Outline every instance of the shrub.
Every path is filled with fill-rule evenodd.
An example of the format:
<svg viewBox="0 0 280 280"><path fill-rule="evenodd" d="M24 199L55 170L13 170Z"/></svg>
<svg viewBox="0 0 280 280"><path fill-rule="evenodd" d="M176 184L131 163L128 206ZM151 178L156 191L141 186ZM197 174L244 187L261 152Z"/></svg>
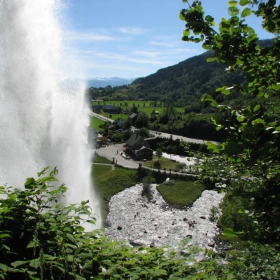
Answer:
<svg viewBox="0 0 280 280"><path fill-rule="evenodd" d="M66 187L63 184L57 187L50 185L59 181L54 177L57 173L56 169L50 172L48 176L44 176L48 168L45 168L43 171L38 173L38 179L31 178L27 178L23 189L14 189L3 185L0 189L1 198L0 201L1 208L0 215L0 242L1 246L0 255L0 279L7 279L76 279L80 273L79 266L83 265L86 261L86 256L91 253L90 248L86 245L94 238L88 235L82 225L85 223L90 223L94 224L94 219L91 215L91 211L86 200L79 205L63 206L60 201L66 191Z"/></svg>

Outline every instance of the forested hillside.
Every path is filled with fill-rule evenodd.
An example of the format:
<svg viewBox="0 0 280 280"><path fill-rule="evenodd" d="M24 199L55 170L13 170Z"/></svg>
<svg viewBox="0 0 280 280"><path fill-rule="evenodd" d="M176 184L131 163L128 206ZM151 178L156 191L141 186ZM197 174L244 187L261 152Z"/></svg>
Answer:
<svg viewBox="0 0 280 280"><path fill-rule="evenodd" d="M200 55L189 58L175 65L164 68L149 76L136 79L131 85L118 86L114 87L109 86L102 88L96 88L92 87L87 90L91 99L114 100L136 100L141 99L146 100L159 101L177 106L182 106L186 107L188 112L193 111L199 111L202 105L200 99L203 94L209 94L215 98L218 102L224 102L228 103L232 106L240 104L240 101L235 101L237 94L232 93L231 96L226 96L215 91L218 88L225 85L230 87L235 84L240 84L244 83L244 76L241 70L229 74L226 70L229 64L222 64L215 62L207 62L207 59L214 55L209 51ZM263 40L258 43L263 47L272 46L272 40Z"/></svg>
<svg viewBox="0 0 280 280"><path fill-rule="evenodd" d="M135 92L139 98L144 98L152 100L161 100L167 102L173 101L174 103L187 104L191 102L196 101L205 93L214 93L216 88L222 85L226 84L230 85L234 83L241 83L244 79L242 73L240 72L233 75L228 75L225 70L226 65L222 65L215 62L208 64L206 60L212 56L211 52L208 52L188 59L176 65L161 69L154 74L143 78L136 79L133 83L133 85L137 85Z"/></svg>

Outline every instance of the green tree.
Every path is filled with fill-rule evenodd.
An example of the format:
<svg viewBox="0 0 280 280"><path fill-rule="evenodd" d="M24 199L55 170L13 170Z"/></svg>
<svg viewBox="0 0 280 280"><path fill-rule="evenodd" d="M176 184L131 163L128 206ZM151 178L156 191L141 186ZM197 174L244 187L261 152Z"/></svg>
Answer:
<svg viewBox="0 0 280 280"><path fill-rule="evenodd" d="M137 117L137 119L135 123L135 126L139 128L145 127L148 128L149 126L149 116L144 112L140 112Z"/></svg>
<svg viewBox="0 0 280 280"><path fill-rule="evenodd" d="M135 105L134 103L132 109L131 107L131 112L134 113L138 113L138 109Z"/></svg>
<svg viewBox="0 0 280 280"><path fill-rule="evenodd" d="M147 128L143 127L137 132L142 138L147 138L151 135L149 135L149 130Z"/></svg>
<svg viewBox="0 0 280 280"><path fill-rule="evenodd" d="M174 107L172 106L168 106L162 113L159 118L159 122L163 124L167 124L170 120L173 122L176 120L178 113Z"/></svg>
<svg viewBox="0 0 280 280"><path fill-rule="evenodd" d="M163 153L161 148L157 148L156 151L156 155L158 158L158 163L160 159L161 158Z"/></svg>
<svg viewBox="0 0 280 280"><path fill-rule="evenodd" d="M187 1L188 8L181 11L180 18L185 21L185 30L183 34L183 41L202 43L203 48L213 52L214 56L207 61L211 62L216 61L223 64L227 64L227 73L232 74L241 69L245 75L247 84L227 84L215 90L227 96L234 92L262 101L256 104L237 109L218 103L212 96L205 94L202 98L202 102L208 102L217 109L212 119L218 130L224 129L228 133L225 141L218 146L209 143L208 147L219 155L213 157L204 168L207 176L215 180L226 179L227 183L228 196L232 195L238 197L242 203L242 208L236 215L249 217L249 222L242 226L243 234L252 239L265 242L280 242L280 220L276 217L280 215L280 139L279 105L280 81L279 76L280 38L280 9L275 0L264 1L252 0L229 1L229 19L223 17L216 30L214 18L210 15L205 15L201 2L195 0L191 4ZM254 29L245 23L248 16L262 17L262 26L268 32L274 35L273 46L259 46L258 37ZM237 222L233 227L238 227Z"/></svg>
<svg viewBox="0 0 280 280"><path fill-rule="evenodd" d="M142 192L142 196L146 196L149 199L153 198L152 197L152 193L151 186L154 182L155 181L151 174L149 174L143 178L142 182L143 188Z"/></svg>

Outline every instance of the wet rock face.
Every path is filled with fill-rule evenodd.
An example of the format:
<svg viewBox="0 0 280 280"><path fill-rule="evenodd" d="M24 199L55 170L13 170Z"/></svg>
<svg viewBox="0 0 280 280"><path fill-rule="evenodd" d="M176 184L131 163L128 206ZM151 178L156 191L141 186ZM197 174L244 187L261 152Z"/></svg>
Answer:
<svg viewBox="0 0 280 280"><path fill-rule="evenodd" d="M208 190L204 191L199 199L187 210L172 209L166 203L156 189L156 185L152 185L153 197L150 203L146 198L141 196L142 189L142 185L138 184L119 193L111 198L109 205L110 210L106 222L107 227L105 233L108 237L117 240L125 240L132 245L139 244L146 246L167 246L176 248L182 239L188 237L189 241L188 245L197 245L203 248L213 248L214 239L218 232L217 225L209 220L210 210L213 206L218 207L223 198L223 194Z"/></svg>

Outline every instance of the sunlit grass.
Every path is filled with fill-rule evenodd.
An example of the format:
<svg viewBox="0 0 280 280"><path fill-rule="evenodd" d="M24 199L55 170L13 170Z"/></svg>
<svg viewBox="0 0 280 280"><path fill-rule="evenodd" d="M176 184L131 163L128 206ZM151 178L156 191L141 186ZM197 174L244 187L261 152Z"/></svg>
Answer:
<svg viewBox="0 0 280 280"><path fill-rule="evenodd" d="M191 206L195 200L199 198L200 197L202 192L204 191L205 187L203 184L191 181L176 180L175 182L174 180L174 185L168 185L162 184L157 187L157 189L160 193L166 202L171 205L176 205Z"/></svg>
<svg viewBox="0 0 280 280"><path fill-rule="evenodd" d="M130 108L130 110L133 106L137 106L138 112L144 112L149 115L153 112L151 111L157 111L159 115L163 113L164 109L166 109L166 107L160 106L155 107L153 101L116 101L110 100L112 101L107 101L101 104L102 105L106 104L107 105L112 105L114 106L121 107L123 112L128 108ZM129 113L128 115L121 113L123 114L114 114L101 112L100 114L104 116L113 120L117 120L115 119L120 118L126 119L129 117ZM182 107L175 107L175 109L179 112L184 112L184 108ZM98 104L97 102L93 102L94 105ZM161 103L157 103L158 106ZM126 107L125 103L126 104L128 105Z"/></svg>
<svg viewBox="0 0 280 280"><path fill-rule="evenodd" d="M109 164L113 163L111 161L104 157L97 155L94 156L92 161L95 163Z"/></svg>
<svg viewBox="0 0 280 280"><path fill-rule="evenodd" d="M93 116L91 116L90 119L90 127L96 129L94 130L99 131L101 130L100 125L103 125L104 123L104 121L99 119L100 118L97 118Z"/></svg>
<svg viewBox="0 0 280 280"><path fill-rule="evenodd" d="M154 156L155 157L153 161L149 161L144 163L144 166L157 169L164 169L170 171L168 170L176 171L180 171L185 165L186 164L179 163L171 160L167 158L163 158L163 157L159 159Z"/></svg>

